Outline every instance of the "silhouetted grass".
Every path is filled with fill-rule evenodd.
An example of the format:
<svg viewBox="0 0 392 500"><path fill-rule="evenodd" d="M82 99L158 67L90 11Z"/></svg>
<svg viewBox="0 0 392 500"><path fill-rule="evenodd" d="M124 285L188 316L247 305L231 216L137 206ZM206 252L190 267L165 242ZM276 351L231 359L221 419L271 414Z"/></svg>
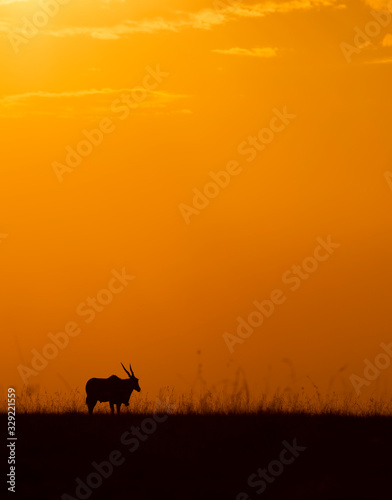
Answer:
<svg viewBox="0 0 392 500"><path fill-rule="evenodd" d="M321 395L317 386L313 383L313 392L295 391L291 387L251 399L245 379L238 376L218 387L207 385L202 376L201 365L193 390L180 395L170 388L163 388L156 399L147 393L133 394L128 408L122 407L122 415L111 416L108 403L98 404L92 418L87 415L84 391L79 390L50 394L27 387L17 392L17 494L10 497L25 500L69 500L82 497L76 495L77 478L83 481L95 470L93 463L106 462L112 452L119 452L124 462L102 481L101 486L84 495L82 500L161 500L253 500L258 498L320 500L382 500L390 498L390 477L392 438L392 400L378 397L363 400L350 394ZM306 449L269 484L261 495L247 483L250 476L278 459L284 443L295 441ZM129 443L123 442L124 437L154 420L154 413L161 419L150 434L144 434L145 439L138 439L138 450L130 451ZM0 408L0 425L6 428L5 401Z"/></svg>
<svg viewBox="0 0 392 500"><path fill-rule="evenodd" d="M129 408L122 406L122 412L133 414L148 414L161 409L164 406L170 406L171 412L179 415L200 414L219 414L223 415L238 414L281 413L303 413L311 415L324 414L370 416L385 416L392 415L392 398L386 399L373 397L369 399L362 399L351 394L344 395L333 393L329 395L321 396L317 389L311 396L304 392L280 391L269 397L262 395L258 398L251 400L242 393L233 395L223 391L190 392L186 394L178 394L172 389L163 387L156 398L152 398L147 394L132 394ZM57 414L72 413L79 414L86 413L85 394L77 389L72 392L49 394L44 391L38 392L31 392L27 387L21 391L17 391L17 413ZM94 413L110 413L109 403L103 403L96 406ZM4 399L0 406L0 412L6 412L6 403Z"/></svg>

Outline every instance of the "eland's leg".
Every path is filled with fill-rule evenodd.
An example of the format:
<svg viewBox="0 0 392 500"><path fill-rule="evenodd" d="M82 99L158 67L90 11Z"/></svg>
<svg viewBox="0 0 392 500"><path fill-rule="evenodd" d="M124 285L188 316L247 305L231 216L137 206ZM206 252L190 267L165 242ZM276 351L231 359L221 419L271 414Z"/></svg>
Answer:
<svg viewBox="0 0 392 500"><path fill-rule="evenodd" d="M86 403L88 407L89 415L91 416L93 414L93 410L97 402L98 401L94 400L87 398L86 401Z"/></svg>
<svg viewBox="0 0 392 500"><path fill-rule="evenodd" d="M114 403L110 402L110 407L112 414L113 416L114 414Z"/></svg>
<svg viewBox="0 0 392 500"><path fill-rule="evenodd" d="M120 413L121 403L117 404L116 403L117 410L117 414L120 415Z"/></svg>

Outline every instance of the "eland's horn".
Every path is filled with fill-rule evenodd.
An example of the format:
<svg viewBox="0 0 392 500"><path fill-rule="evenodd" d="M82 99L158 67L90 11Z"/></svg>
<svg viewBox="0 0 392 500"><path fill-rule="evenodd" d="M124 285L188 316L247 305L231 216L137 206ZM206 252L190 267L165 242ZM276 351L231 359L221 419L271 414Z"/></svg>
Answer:
<svg viewBox="0 0 392 500"><path fill-rule="evenodd" d="M130 378L131 376L131 375L127 370L123 364L121 363L122 366L125 371L128 375Z"/></svg>

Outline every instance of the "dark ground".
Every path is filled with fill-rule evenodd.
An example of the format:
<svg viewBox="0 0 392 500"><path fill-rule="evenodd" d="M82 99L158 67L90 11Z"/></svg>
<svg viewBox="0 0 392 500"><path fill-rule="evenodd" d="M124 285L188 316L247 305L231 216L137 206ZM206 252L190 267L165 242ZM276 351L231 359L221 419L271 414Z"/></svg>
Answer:
<svg viewBox="0 0 392 500"><path fill-rule="evenodd" d="M392 418L362 417L314 416L282 414L237 415L227 416L209 415L168 416L166 421L158 424L156 430L131 453L121 442L121 435L133 426L140 426L145 417L126 414L120 417L96 414L91 420L85 415L69 414L65 415L17 415L17 494L7 493L4 498L38 500L61 499L64 492L76 499L76 478L84 480L94 469L91 463L107 461L111 452L117 450L125 460L123 464L115 467L110 477L102 480L102 485L78 498L114 500L120 499L149 500L167 499L171 500L236 499L241 492L247 493L250 499L384 500L392 498ZM247 483L249 476L278 458L285 440L291 444L296 437L298 445L307 447L260 495L255 492L261 485L252 488ZM3 488L8 467L5 463L2 467ZM1 414L1 428L6 430L6 416ZM2 461L6 456L4 431Z"/></svg>

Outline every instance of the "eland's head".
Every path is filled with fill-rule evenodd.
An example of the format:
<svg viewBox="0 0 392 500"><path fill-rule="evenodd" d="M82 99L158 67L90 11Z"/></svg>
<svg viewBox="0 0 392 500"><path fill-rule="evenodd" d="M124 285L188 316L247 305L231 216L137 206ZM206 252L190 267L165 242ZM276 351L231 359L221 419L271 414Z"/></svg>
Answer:
<svg viewBox="0 0 392 500"><path fill-rule="evenodd" d="M125 371L129 377L129 381L131 389L135 390L138 392L142 391L139 385L139 379L135 377L135 376L130 363L130 372L126 369L124 365L121 363L122 366Z"/></svg>

